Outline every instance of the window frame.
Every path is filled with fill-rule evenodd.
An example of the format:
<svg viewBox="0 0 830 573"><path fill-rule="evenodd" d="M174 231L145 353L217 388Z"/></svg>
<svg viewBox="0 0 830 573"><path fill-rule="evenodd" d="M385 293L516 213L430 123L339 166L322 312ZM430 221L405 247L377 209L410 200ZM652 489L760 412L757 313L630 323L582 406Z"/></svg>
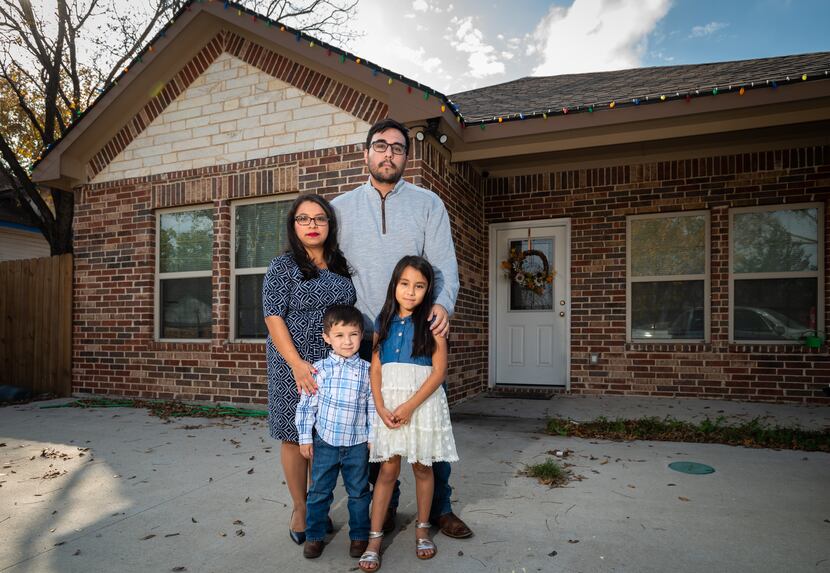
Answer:
<svg viewBox="0 0 830 573"><path fill-rule="evenodd" d="M216 221L216 211L212 203L158 209L155 213L155 241L154 298L154 340L158 342L173 343L196 343L201 344L210 343L214 335L213 321L215 313L214 303L213 264L215 257ZM191 271L167 273L161 273L160 268L161 261L160 254L160 245L161 217L166 214L201 210L210 210L213 224L213 235L211 249L211 268L205 271ZM207 338L162 338L160 334L161 330L161 281L169 279L200 278L211 277L211 336Z"/></svg>
<svg viewBox="0 0 830 573"><path fill-rule="evenodd" d="M736 275L733 268L735 250L734 243L735 236L734 229L734 220L735 214L758 212L785 211L791 211L813 208L817 209L817 271L798 271L747 273L737 273L741 278L736 280L753 280L817 277L816 331L824 332L824 310L825 306L824 293L824 258L825 254L824 239L824 203L818 202L805 202L730 208L728 218L728 337L730 344L755 345L761 344L768 345L803 345L801 340L755 340L746 339L736 340L734 336L734 299Z"/></svg>
<svg viewBox="0 0 830 573"><path fill-rule="evenodd" d="M691 344L708 343L711 339L711 215L709 210L664 212L639 215L630 215L626 217L626 335L626 343L643 344L657 343L664 344ZM655 219L661 219L704 216L705 253L703 274L685 275L649 276L633 277L631 268L632 260L632 222L637 221ZM670 338L632 338L632 284L640 282L662 282L695 281L702 279L704 283L704 321L703 338L688 339Z"/></svg>
<svg viewBox="0 0 830 573"><path fill-rule="evenodd" d="M262 196L258 197L235 200L231 203L231 212L230 269L231 273L230 282L230 315L229 342L236 343L245 343L264 344L267 338L242 338L238 337L236 314L236 284L237 276L263 274L267 272L268 266L236 269L236 210L238 206L265 203L293 202L298 197L299 193L290 194ZM274 257L280 256L282 252L274 253Z"/></svg>

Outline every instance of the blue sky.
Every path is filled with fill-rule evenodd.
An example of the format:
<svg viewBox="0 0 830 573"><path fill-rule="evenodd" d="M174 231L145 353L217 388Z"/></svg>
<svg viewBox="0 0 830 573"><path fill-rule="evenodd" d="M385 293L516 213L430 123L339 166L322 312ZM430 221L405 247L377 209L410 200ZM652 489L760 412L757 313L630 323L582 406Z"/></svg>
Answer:
<svg viewBox="0 0 830 573"><path fill-rule="evenodd" d="M362 35L347 47L358 55L449 94L532 75L552 75L650 66L713 62L830 50L830 33L826 32L830 16L830 0L563 0L549 3L536 0L481 1L471 0L360 0L353 26Z"/></svg>

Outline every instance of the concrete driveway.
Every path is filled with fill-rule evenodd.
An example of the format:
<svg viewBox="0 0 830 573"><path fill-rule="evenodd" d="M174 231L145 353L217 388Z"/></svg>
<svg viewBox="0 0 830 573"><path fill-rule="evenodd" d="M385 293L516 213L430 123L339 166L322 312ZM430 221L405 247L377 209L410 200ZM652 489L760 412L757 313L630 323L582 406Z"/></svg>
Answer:
<svg viewBox="0 0 830 573"><path fill-rule="evenodd" d="M669 414L679 419L725 416L734 420L761 417L771 422L817 429L830 428L830 408L692 400L560 397L546 401L477 398L454 408L453 418L461 461L454 467L455 507L477 533L471 540L453 540L437 534L438 555L431 561L417 561L414 549L414 491L411 473L405 470L399 532L387 537L383 571L522 572L830 571L830 454L660 442L622 443L547 436L538 432L546 415L586 419ZM177 419L166 422L137 409L42 409L44 402L0 409L0 572L169 572L356 571L356 560L348 558L347 514L342 486L338 488L332 513L336 529L321 559L308 561L288 538L289 502L278 461L278 450L262 420ZM519 474L524 465L543 461L551 450L570 450L568 460L583 479L553 490ZM667 464L684 459L714 466L714 474L693 476L672 471Z"/></svg>

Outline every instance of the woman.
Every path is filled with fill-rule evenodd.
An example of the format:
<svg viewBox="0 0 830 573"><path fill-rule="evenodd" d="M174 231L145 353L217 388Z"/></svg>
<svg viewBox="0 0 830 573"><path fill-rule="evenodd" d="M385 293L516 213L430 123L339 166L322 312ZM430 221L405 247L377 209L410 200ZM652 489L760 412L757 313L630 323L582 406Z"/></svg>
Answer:
<svg viewBox="0 0 830 573"><path fill-rule="evenodd" d="M263 312L269 335L267 339L269 428L272 437L281 440L281 462L293 505L289 528L290 537L296 544L304 544L305 537L307 477L309 468L308 461L300 454L294 418L300 392L312 393L316 391L312 364L326 355L326 348L322 336L322 316L328 307L335 304L355 304L355 290L352 284L348 264L337 243L337 223L333 209L324 198L314 195L304 195L297 198L291 206L287 219L288 252L272 260L263 282Z"/></svg>

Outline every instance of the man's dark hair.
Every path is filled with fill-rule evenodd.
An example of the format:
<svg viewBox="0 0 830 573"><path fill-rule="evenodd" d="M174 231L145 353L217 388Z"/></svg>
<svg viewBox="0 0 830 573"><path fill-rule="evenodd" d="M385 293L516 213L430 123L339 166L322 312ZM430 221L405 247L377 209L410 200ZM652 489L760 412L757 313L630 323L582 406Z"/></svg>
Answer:
<svg viewBox="0 0 830 573"><path fill-rule="evenodd" d="M368 150L371 144L373 136L378 133L391 129L396 129L404 136L405 144L405 155L408 156L409 146L409 130L402 124L391 118L386 118L375 123L369 130L366 141L366 149Z"/></svg>
<svg viewBox="0 0 830 573"><path fill-rule="evenodd" d="M364 323L362 314L357 308L351 305L340 304L329 307L324 314L323 319L323 330L327 335L333 326L341 323L348 326L358 326L362 333Z"/></svg>

